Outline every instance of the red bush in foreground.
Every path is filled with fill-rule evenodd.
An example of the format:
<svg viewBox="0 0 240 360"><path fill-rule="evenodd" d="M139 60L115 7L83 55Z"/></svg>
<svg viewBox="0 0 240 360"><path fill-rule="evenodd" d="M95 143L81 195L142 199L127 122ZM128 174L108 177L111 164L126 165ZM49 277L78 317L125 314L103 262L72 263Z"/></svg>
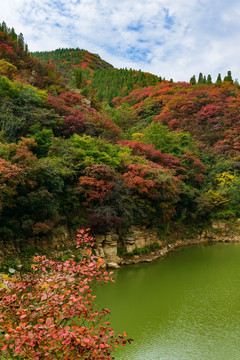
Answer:
<svg viewBox="0 0 240 360"><path fill-rule="evenodd" d="M92 294L92 285L97 282L107 282L112 280L108 273L101 268L102 259L94 257L91 248L94 244L93 238L84 230L80 230L78 236L77 247L82 255L81 261L77 263L73 259L63 262L50 260L43 256L36 256L33 263L31 273L22 278L3 276L2 282L0 286L0 346L3 358L17 357L18 360L29 359L39 360L44 359L54 360L59 359L113 359L111 354L115 347L126 344L130 339L125 339L126 334L116 336L113 330L109 327L109 323L105 321L105 316L109 314L109 310L105 309L98 311L95 303L95 298Z"/></svg>

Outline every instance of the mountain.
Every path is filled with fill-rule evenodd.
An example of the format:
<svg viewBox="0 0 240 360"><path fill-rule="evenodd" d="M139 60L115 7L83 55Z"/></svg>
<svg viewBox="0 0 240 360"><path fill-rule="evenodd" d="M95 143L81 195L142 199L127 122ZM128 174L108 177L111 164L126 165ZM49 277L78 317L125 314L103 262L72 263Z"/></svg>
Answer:
<svg viewBox="0 0 240 360"><path fill-rule="evenodd" d="M45 52L45 51L32 53L33 57L40 60L43 64L49 64L54 66L56 70L65 80L70 86L75 86L75 79L76 69L81 69L83 78L81 88L85 88L85 92L90 91L95 93L99 101L104 100L110 102L114 97L122 95L128 95L134 88L138 88L150 85L156 85L162 79L157 76L149 73L145 73L141 71L122 69L117 69L102 59L97 54L93 54L85 50L82 50L78 49L58 49L54 51Z"/></svg>
<svg viewBox="0 0 240 360"><path fill-rule="evenodd" d="M240 215L240 132L240 95L239 86L227 80L212 84L174 83L140 71L115 69L95 55L90 58L89 53L85 52L84 63L89 64L84 68L83 63L72 64L70 59L64 66L65 72L77 66L76 74L83 75L80 88L67 85L54 70L57 65L50 61L42 63L30 54L21 34L17 35L2 22L0 26L0 231L0 237L6 242L10 239L16 239L20 244L29 238L42 238L53 232L60 223L72 228L88 226L96 233L109 231L113 228L123 235L131 225L157 226L160 235L166 236L170 228L190 227L201 228L216 220L237 222ZM70 58L78 52L63 50ZM94 93L108 101L99 103Z"/></svg>

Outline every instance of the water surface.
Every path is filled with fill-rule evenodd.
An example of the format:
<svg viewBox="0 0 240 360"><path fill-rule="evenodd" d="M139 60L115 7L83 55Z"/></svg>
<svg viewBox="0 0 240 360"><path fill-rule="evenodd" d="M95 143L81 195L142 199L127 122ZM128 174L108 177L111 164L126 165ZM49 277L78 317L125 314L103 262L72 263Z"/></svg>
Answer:
<svg viewBox="0 0 240 360"><path fill-rule="evenodd" d="M118 349L114 359L122 360L240 360L240 324L239 320L240 310L240 244L216 244L214 245L185 248L172 253L165 258L150 264L142 264L125 267L115 272L114 277L117 283L105 285L97 290L97 302L111 310L110 324L118 333L126 330L129 336L135 340L132 344Z"/></svg>

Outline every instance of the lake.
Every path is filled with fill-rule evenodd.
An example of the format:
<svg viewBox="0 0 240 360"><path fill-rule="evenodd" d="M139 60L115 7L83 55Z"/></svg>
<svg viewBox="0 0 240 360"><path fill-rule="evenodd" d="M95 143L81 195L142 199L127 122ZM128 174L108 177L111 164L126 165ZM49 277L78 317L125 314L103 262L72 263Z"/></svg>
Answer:
<svg viewBox="0 0 240 360"><path fill-rule="evenodd" d="M240 291L240 244L214 244L184 248L170 254L167 257L150 264L143 264L126 266L114 273L115 283L105 285L96 290L97 303L111 311L110 323L117 333L126 331L129 337L134 339L131 345L119 348L114 355L116 360L240 360Z"/></svg>

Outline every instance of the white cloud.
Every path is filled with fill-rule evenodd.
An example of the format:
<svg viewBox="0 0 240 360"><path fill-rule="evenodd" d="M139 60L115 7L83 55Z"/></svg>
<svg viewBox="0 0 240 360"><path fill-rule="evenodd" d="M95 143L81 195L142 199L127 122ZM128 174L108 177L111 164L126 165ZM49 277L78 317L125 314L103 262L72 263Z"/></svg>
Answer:
<svg viewBox="0 0 240 360"><path fill-rule="evenodd" d="M220 71L224 77L228 69L232 71L234 77L240 77L239 68L240 51L238 47L240 30L239 16L240 12L240 5L237 0L214 0L210 1L206 0L146 0L79 0L11 0L11 2L5 1L1 6L0 20L6 22L9 27L13 26L18 33L22 31L31 51L40 50L50 50L60 47L76 47L83 48L98 54L105 60L117 67L130 67L147 71L176 80L189 80L192 75L201 72L206 74L211 73L214 79Z"/></svg>

